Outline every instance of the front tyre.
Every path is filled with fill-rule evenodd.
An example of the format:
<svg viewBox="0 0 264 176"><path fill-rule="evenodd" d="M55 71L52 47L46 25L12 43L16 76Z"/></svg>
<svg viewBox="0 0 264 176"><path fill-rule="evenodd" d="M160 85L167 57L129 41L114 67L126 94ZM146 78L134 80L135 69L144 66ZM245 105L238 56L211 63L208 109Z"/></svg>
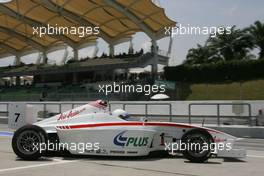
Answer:
<svg viewBox="0 0 264 176"><path fill-rule="evenodd" d="M186 144L186 149L182 152L185 158L186 158L192 162L198 163L202 163L206 161L210 158L212 154L211 147L213 142L213 138L212 137L207 131L199 129L196 129L192 130L183 135L182 139L182 143Z"/></svg>
<svg viewBox="0 0 264 176"><path fill-rule="evenodd" d="M42 156L44 154L47 141L47 135L46 133L41 127L33 125L27 125L22 127L15 132L13 137L12 140L12 148L16 155L22 159L27 160L36 160Z"/></svg>

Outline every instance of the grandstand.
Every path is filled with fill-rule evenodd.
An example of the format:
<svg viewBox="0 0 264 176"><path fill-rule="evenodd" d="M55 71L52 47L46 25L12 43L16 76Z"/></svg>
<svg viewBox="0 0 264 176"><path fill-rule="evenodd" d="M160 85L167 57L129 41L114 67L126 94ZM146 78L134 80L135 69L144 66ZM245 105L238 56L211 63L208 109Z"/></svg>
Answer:
<svg viewBox="0 0 264 176"><path fill-rule="evenodd" d="M139 0L128 1L126 0L93 0L89 1L77 0L33 0L15 0L7 3L0 4L0 59L12 56L16 57L14 64L6 67L0 67L0 83L1 87L0 92L0 98L2 101L17 100L36 100L51 97L47 100L56 99L62 99L64 93L73 94L77 92L81 92L85 94L78 97L85 97L94 95L99 96L87 86L102 81L131 81L135 78L133 74L129 73L129 69L134 68L143 68L147 66L151 66L150 78L157 79L158 65L168 65L170 50L166 52L160 51L156 41L166 37L171 37L166 35L164 27L173 27L177 24L168 18L165 14L163 9L150 0L143 1ZM91 46L96 46L99 38L103 40L108 44L109 49L108 54L103 53L100 57L96 54L92 57L88 57L79 59L79 50ZM80 28L84 26L89 26L92 32L99 27L99 31L79 37L77 34L67 33L54 34L50 31L50 26L54 28L61 26ZM151 48L147 51L142 50L135 52L131 43L133 36L139 32L143 32L148 36L151 42ZM62 65L50 64L47 54L54 51L65 49L67 46L73 49L73 57L68 60L64 56ZM36 64L26 64L21 61L21 57L32 53L39 53L39 58L36 58ZM115 53L115 45L130 42L129 52L120 54ZM49 29L41 36L34 34L38 28L42 28ZM173 43L169 41L169 46ZM48 91L50 95L45 95Z"/></svg>

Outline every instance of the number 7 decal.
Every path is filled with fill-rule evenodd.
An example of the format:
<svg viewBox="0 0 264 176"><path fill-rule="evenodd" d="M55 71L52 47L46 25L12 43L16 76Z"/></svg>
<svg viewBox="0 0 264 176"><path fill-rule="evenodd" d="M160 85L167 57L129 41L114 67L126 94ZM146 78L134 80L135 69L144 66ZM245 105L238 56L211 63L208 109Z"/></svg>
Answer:
<svg viewBox="0 0 264 176"><path fill-rule="evenodd" d="M17 122L20 115L20 113L15 113L16 118L15 121L16 122Z"/></svg>

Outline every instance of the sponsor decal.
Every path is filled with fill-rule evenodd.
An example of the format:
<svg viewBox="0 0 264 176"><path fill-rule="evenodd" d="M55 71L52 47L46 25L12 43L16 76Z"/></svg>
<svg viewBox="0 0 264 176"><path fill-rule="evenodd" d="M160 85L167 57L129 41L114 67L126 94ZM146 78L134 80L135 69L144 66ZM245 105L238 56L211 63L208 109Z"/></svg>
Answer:
<svg viewBox="0 0 264 176"><path fill-rule="evenodd" d="M66 114L67 113L61 113L58 119L56 120L60 121L58 120L63 120L71 118L79 114L84 111L85 111L85 108L82 109L74 111L71 110L70 112Z"/></svg>
<svg viewBox="0 0 264 176"><path fill-rule="evenodd" d="M108 154L107 150L105 149L100 149L96 151L96 154Z"/></svg>
<svg viewBox="0 0 264 176"><path fill-rule="evenodd" d="M115 145L124 147L126 146L139 147L143 146L147 146L149 139L149 137L126 137L123 135L127 132L125 131L124 131L120 133L115 136L113 142Z"/></svg>
<svg viewBox="0 0 264 176"><path fill-rule="evenodd" d="M127 154L137 154L139 152L135 151L127 151Z"/></svg>
<svg viewBox="0 0 264 176"><path fill-rule="evenodd" d="M111 150L110 153L117 154L125 154L125 151Z"/></svg>

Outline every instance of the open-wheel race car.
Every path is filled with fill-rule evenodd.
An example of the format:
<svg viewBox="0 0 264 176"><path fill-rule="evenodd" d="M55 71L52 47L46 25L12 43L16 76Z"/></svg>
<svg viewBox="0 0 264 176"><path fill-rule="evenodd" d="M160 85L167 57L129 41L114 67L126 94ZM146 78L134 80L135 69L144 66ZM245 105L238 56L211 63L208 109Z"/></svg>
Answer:
<svg viewBox="0 0 264 176"><path fill-rule="evenodd" d="M213 129L187 124L168 122L160 122L148 121L147 119L141 120L131 120L128 114L123 110L119 109L112 112L108 111L107 102L101 100L97 100L88 104L84 105L35 123L23 126L16 130L13 136L12 143L13 150L18 157L27 160L35 160L45 155L48 150L65 150L71 154L76 155L93 155L116 156L144 156L148 155L152 152L159 151L165 151L169 153L181 152L185 157L192 162L204 162L213 155L220 157L232 157L237 158L246 156L246 151L242 149L234 149L233 146L236 138L227 134Z"/></svg>

